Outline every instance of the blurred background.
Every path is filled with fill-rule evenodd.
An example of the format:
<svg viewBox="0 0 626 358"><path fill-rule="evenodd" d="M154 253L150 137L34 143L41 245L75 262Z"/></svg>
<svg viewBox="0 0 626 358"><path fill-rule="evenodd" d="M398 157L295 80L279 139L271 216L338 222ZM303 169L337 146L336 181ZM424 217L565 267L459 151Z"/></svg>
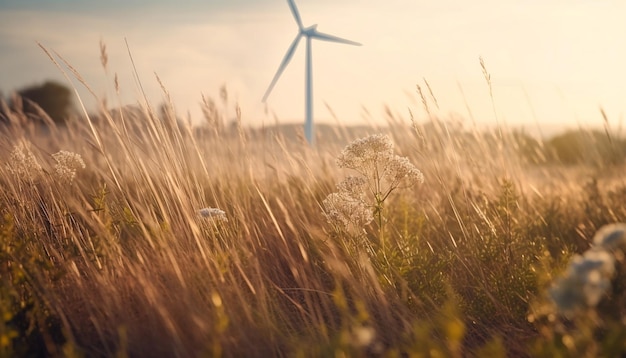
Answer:
<svg viewBox="0 0 626 358"><path fill-rule="evenodd" d="M553 0L549 2L532 0L424 1L392 0L384 2L372 0L296 0L304 25L318 24L321 31L363 43L362 48L317 41L313 43L313 77L315 120L319 123L336 123L335 117L343 124L367 124L366 120L384 122L385 107L403 117L428 118L417 88L419 84L429 101L429 112L444 117L452 116L478 125L541 126L546 130L602 125L601 107L611 121L622 121L626 91L626 51L621 40L626 30L624 1ZM0 0L0 90L6 99L13 92L42 87L46 81L78 89L89 110L98 102L75 80L70 84L37 44L61 55L81 74L100 99L105 98L111 107L136 103L141 99L138 79L151 103L165 100L155 72L169 92L178 114L200 122L202 95L218 99L226 88L228 116L234 117L236 103L241 107L243 124L254 126L304 121L304 41L265 105L260 100L298 29L285 0L124 1L66 0ZM482 57L491 79L494 106L478 57ZM101 64L100 42L105 43L108 60L106 71ZM134 74L125 40L129 46L138 73ZM120 91L116 94L114 80L117 75ZM424 79L437 100L432 99Z"/></svg>

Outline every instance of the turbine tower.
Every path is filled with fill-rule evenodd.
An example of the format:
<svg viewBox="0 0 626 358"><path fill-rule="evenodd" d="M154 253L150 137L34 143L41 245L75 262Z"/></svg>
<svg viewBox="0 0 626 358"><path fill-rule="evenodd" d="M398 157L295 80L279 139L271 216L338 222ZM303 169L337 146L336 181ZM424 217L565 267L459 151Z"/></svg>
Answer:
<svg viewBox="0 0 626 358"><path fill-rule="evenodd" d="M268 88L263 97L263 102L266 102L267 98L292 57L302 37L306 37L306 55L305 78L305 137L310 144L313 144L314 139L313 116L312 79L312 63L311 40L315 39L358 46L362 45L359 43L317 31L317 24L304 28L300 15L296 6L294 0L287 0L293 16L299 27L299 32L290 46Z"/></svg>

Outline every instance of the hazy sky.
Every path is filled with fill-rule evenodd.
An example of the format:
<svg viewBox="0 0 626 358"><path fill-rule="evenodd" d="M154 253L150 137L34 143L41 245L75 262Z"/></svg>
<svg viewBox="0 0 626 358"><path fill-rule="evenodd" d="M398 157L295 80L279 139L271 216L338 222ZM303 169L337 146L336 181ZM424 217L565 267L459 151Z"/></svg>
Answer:
<svg viewBox="0 0 626 358"><path fill-rule="evenodd" d="M600 124L599 106L603 106L612 121L618 122L626 109L626 49L624 45L626 2L619 0L334 0L296 0L305 26L318 23L318 30L363 43L362 47L315 41L313 45L313 81L316 121L330 121L326 102L343 123L363 123L365 107L374 119L382 119L384 105L407 117L409 109L420 119L426 115L415 87L426 79L432 87L442 114L457 113L471 122L466 101L475 120L482 123L495 123L489 92L479 64L479 56L483 57L491 75L496 109L500 121L510 124L558 123L575 126L579 123ZM283 122L301 121L304 114L304 41L266 103L270 114L265 114L261 98L298 29L285 0L136 0L132 1L58 0L0 0L0 90L5 93L49 79L66 80L37 45L37 41L60 54L80 72L97 94L108 97L110 105L117 102L112 82L115 74L120 78L122 103L133 103L140 98L125 42L127 38L143 86L155 106L164 98L154 75L156 71L173 98L178 113L200 117L199 105L202 93L217 99L220 86L226 84L232 101L239 102L245 122L252 124L273 123L272 112ZM106 44L109 58L108 73L100 65L99 40ZM95 102L81 90L90 106Z"/></svg>

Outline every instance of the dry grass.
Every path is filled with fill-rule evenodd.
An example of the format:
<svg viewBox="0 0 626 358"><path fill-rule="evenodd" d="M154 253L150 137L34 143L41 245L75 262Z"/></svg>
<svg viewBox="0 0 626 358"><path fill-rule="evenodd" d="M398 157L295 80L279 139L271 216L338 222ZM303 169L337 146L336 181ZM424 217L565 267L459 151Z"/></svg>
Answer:
<svg viewBox="0 0 626 358"><path fill-rule="evenodd" d="M336 167L335 158L344 146L358 137L346 127L334 133L322 131L314 149L280 131L226 128L217 105L205 99L207 122L214 125L200 131L177 121L170 102L157 111L146 104L140 108L101 109L97 115L84 114L64 127L33 127L20 111L6 110L12 124L1 129L0 148L5 159L0 167L2 229L0 270L4 280L0 298L4 315L0 336L9 338L1 347L6 354L113 356L306 356L425 355L466 356L488 352L522 357L531 353L531 343L546 339L540 328L527 320L535 301L544 299L546 284L562 270L571 253L585 251L594 232L605 223L626 220L623 167L566 166L544 161L537 164L520 155L520 143L506 127L487 133L434 118L423 124L389 115L386 127L365 129L368 133L387 132L395 142L397 152L407 157L426 175L425 183L392 196L386 213L387 241L394 244L384 253L376 243L377 225L365 227L367 245L333 230L323 216L321 203L345 174ZM52 154L61 150L79 153L86 164L71 183L56 176ZM30 179L9 170L9 154L23 142L43 168ZM211 220L198 215L199 208L214 207L224 210L229 221ZM534 153L548 157L542 141Z"/></svg>

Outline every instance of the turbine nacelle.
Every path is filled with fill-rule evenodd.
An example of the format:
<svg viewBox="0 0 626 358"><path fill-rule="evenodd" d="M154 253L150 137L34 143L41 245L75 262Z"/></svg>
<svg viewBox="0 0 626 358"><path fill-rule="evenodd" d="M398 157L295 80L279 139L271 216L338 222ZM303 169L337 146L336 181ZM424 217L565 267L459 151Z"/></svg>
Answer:
<svg viewBox="0 0 626 358"><path fill-rule="evenodd" d="M304 28L300 30L300 34L304 36L314 36L317 32L317 24L315 24L308 27Z"/></svg>

